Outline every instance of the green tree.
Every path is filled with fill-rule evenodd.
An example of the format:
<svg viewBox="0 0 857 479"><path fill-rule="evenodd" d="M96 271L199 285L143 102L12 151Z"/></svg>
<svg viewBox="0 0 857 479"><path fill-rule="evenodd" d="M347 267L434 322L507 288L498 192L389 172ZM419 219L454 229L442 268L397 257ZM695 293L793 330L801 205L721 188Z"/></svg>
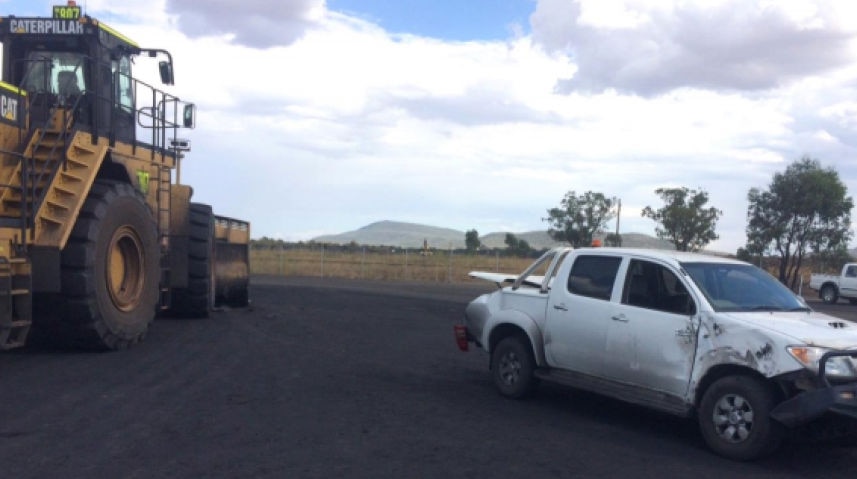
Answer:
<svg viewBox="0 0 857 479"><path fill-rule="evenodd" d="M685 187L679 188L659 188L654 191L664 201L665 205L656 210L647 205L643 210L641 216L650 218L659 224L655 231L659 238L672 242L678 251L697 251L703 248L712 241L718 239L715 229L717 221L722 215L722 211L712 207L705 208L709 198L708 193L703 190L692 190Z"/></svg>
<svg viewBox="0 0 857 479"><path fill-rule="evenodd" d="M475 228L465 233L465 242L466 250L470 253L474 253L478 250L481 245L478 232Z"/></svg>
<svg viewBox="0 0 857 479"><path fill-rule="evenodd" d="M753 187L748 194L747 250L755 252L771 250L780 257L778 279L792 289L796 287L802 262L808 250L820 253L834 251L848 244L852 236L850 214L854 204L838 174L833 168L823 168L818 160L805 157L788 166L784 172L775 174L766 192Z"/></svg>
<svg viewBox="0 0 857 479"><path fill-rule="evenodd" d="M607 223L615 216L614 207L616 203L615 198L607 198L603 193L588 191L579 196L573 191L569 191L561 201L560 207L548 209L548 217L542 219L549 223L548 233L554 240L568 242L574 247L590 246L594 235L604 230Z"/></svg>
<svg viewBox="0 0 857 479"><path fill-rule="evenodd" d="M835 274L839 274L844 263L853 262L854 258L849 253L845 244L843 244L838 247L820 251L813 256L813 271L818 272L825 272Z"/></svg>
<svg viewBox="0 0 857 479"><path fill-rule="evenodd" d="M533 250L526 240L518 239L513 233L506 233L504 242L507 246L507 252L511 255L525 257L529 255Z"/></svg>

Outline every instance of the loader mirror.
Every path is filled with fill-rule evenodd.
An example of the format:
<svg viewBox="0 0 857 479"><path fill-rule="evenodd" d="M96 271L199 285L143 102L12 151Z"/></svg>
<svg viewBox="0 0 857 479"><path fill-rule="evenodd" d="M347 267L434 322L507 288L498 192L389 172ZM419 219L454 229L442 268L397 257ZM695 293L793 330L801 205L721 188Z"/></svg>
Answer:
<svg viewBox="0 0 857 479"><path fill-rule="evenodd" d="M167 61L159 61L159 67L160 75L162 83L169 85L174 85L174 77L172 63Z"/></svg>
<svg viewBox="0 0 857 479"><path fill-rule="evenodd" d="M187 128L195 128L195 104L185 104L183 111L183 126Z"/></svg>

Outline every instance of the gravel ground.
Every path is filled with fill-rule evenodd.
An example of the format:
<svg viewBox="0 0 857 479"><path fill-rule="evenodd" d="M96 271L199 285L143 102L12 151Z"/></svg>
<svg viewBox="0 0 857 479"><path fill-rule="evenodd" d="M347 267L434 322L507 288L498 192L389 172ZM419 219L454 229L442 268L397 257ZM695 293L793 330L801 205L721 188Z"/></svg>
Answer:
<svg viewBox="0 0 857 479"><path fill-rule="evenodd" d="M498 396L492 387L482 351L458 352L450 330L468 300L493 285L396 284L310 278L253 277L251 309L222 311L205 320L157 319L146 341L130 350L98 354L28 349L0 354L0 478L123 478L504 477L772 477L852 477L857 471L857 449L789 445L771 458L749 464L726 461L707 452L693 423L580 392L544 385L530 401L509 401Z"/></svg>

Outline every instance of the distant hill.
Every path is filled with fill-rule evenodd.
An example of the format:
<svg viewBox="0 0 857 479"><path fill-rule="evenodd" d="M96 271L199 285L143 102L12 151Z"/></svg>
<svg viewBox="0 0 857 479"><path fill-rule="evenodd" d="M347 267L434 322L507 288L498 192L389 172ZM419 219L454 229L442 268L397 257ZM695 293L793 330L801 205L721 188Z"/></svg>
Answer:
<svg viewBox="0 0 857 479"><path fill-rule="evenodd" d="M425 240L430 248L441 249L461 249L465 247L465 232L453 229L404 222L388 221L379 221L353 231L332 235L324 235L312 239L316 242L339 244L347 244L353 242L363 245L384 246L407 248L422 248ZM622 233L623 246L654 249L674 249L671 243L648 235L637 233ZM542 249L560 245L549 237L546 231L525 232L513 233L517 238L525 240L535 249ZM505 232L495 232L480 236L481 243L488 248L505 248Z"/></svg>
<svg viewBox="0 0 857 479"><path fill-rule="evenodd" d="M364 245L383 246L390 246L406 248L422 248L425 240L431 248L464 248L464 232L456 230L412 223L389 221L379 221L353 231L332 235L325 235L313 238L313 241L326 243L345 244L353 242Z"/></svg>

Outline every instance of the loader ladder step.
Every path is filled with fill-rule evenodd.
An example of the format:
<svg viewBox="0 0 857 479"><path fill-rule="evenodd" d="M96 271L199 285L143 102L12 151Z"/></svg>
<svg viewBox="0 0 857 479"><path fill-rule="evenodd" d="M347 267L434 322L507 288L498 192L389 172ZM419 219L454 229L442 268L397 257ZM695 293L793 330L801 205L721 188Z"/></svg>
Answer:
<svg viewBox="0 0 857 479"><path fill-rule="evenodd" d="M170 282L170 271L169 267L161 267L161 280L159 294L159 305L161 310L168 310L171 306L171 299L172 301Z"/></svg>
<svg viewBox="0 0 857 479"><path fill-rule="evenodd" d="M171 204L171 168L162 165L157 167L155 176L156 190L157 226L161 251L161 258L160 262L161 274L159 303L161 310L168 310L172 305L171 285L170 248L169 242L170 238Z"/></svg>
<svg viewBox="0 0 857 479"><path fill-rule="evenodd" d="M31 314L32 304L31 279L31 265L27 259L19 258L0 258L0 349L4 350L24 346L32 324Z"/></svg>

